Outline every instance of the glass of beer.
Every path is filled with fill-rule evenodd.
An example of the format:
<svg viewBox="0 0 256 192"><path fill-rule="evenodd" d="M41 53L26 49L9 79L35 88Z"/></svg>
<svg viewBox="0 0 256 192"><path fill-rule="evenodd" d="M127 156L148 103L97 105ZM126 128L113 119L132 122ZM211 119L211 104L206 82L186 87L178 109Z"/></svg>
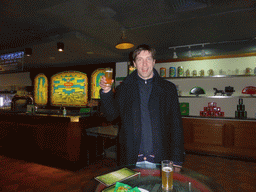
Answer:
<svg viewBox="0 0 256 192"><path fill-rule="evenodd" d="M113 69L111 68L106 68L105 70L106 84L107 86L111 86L112 82Z"/></svg>
<svg viewBox="0 0 256 192"><path fill-rule="evenodd" d="M173 174L174 170L173 166L173 162L169 160L164 160L161 162L162 174L162 187L163 191L172 191L173 189Z"/></svg>

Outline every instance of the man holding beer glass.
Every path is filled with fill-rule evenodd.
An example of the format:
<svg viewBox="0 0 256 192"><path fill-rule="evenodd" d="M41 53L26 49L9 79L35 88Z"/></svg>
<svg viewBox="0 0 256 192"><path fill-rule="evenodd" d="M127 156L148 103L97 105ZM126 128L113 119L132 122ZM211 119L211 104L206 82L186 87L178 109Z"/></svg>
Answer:
<svg viewBox="0 0 256 192"><path fill-rule="evenodd" d="M176 86L172 83L160 77L154 68L155 62L155 49L144 44L137 47L133 53L133 64L137 69L124 79L122 83L116 89L114 94L109 84L106 84L106 77L103 76L100 83L101 88L101 110L110 122L120 116L121 125L119 130L117 152L117 156L119 165L135 164L141 167L149 167L164 160L171 160L175 166L181 167L184 159L184 143L182 122L177 93Z"/></svg>

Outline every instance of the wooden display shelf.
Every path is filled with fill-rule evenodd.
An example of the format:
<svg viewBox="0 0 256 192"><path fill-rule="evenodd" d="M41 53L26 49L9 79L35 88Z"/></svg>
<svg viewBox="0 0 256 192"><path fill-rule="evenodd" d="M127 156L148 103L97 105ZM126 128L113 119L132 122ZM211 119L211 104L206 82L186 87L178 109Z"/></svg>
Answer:
<svg viewBox="0 0 256 192"><path fill-rule="evenodd" d="M163 77L166 79L176 79L191 78L195 79L198 78L202 79L213 78L228 78L243 77L256 77L256 75L252 74L253 75L222 75L206 76L198 76L192 77L194 76L186 77L187 76L179 77Z"/></svg>
<svg viewBox="0 0 256 192"><path fill-rule="evenodd" d="M200 98L209 98L213 99L211 98L216 99L223 99L238 98L256 98L256 95L252 95L248 96L249 95L244 96L246 95L232 96L216 96L218 95L214 96L197 96L193 95L195 96L179 96L179 98L193 98L191 99Z"/></svg>

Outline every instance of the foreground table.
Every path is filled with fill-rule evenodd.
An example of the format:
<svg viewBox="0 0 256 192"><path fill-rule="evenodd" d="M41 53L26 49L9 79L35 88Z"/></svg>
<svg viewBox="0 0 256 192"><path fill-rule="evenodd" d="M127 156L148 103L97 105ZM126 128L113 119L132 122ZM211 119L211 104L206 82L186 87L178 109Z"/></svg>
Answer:
<svg viewBox="0 0 256 192"><path fill-rule="evenodd" d="M179 173L174 173L174 187L173 191L180 191L203 192L215 192L224 191L220 185L216 183L210 178L191 170L183 168ZM162 191L161 184L161 165L157 164L156 168L150 169L148 169L136 168L135 165L129 165L124 167L126 167L139 172L141 173L140 178L136 177L122 182L127 184L133 187L138 187L142 189L144 189L151 192L157 192ZM105 189L108 188L102 184L99 183L96 188L95 192L100 192ZM118 168L111 169L109 172L120 169L122 167L118 167Z"/></svg>

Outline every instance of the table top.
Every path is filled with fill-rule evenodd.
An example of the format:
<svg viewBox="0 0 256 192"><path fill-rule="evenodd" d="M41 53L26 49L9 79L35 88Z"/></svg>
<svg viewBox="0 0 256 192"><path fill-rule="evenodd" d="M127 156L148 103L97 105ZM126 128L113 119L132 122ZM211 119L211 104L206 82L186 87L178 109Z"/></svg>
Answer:
<svg viewBox="0 0 256 192"><path fill-rule="evenodd" d="M98 135L104 137L116 137L118 133L118 126L114 125L109 126L103 127L104 126L95 127L87 129L86 128L86 133L89 134L93 134Z"/></svg>
<svg viewBox="0 0 256 192"><path fill-rule="evenodd" d="M173 183L174 187L173 192L177 191L206 192L215 192L224 191L221 186L208 177L188 169L182 168L180 172L175 172L173 176ZM147 191L153 192L157 192L162 191L161 186L161 164L157 164L156 168L150 168L152 169L144 168L139 168L134 165L130 165L124 166L130 169L140 172L140 177L131 178L127 180L121 181L121 183L125 183L133 187L138 187ZM100 192L105 189L110 189L106 192L112 192L111 187L107 187L103 184L99 183L95 191L96 192ZM117 170L121 169L123 167L115 167L107 173Z"/></svg>

